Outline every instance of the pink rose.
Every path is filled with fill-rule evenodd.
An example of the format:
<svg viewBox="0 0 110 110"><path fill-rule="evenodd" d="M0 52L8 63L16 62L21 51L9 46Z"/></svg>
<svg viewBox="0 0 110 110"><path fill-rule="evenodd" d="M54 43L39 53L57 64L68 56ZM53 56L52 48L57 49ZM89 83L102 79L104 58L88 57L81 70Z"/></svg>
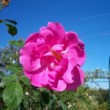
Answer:
<svg viewBox="0 0 110 110"><path fill-rule="evenodd" d="M38 87L44 87L53 90L60 91L69 90L73 90L77 89L77 87L84 83L84 73L81 67L84 64L85 58L84 43L79 39L77 34L74 32L65 32L64 28L63 27L60 23L57 23L49 22L47 27L44 27L40 28L40 32L31 34L26 41L24 46L20 51L20 63L21 63L23 67L24 73L30 80L32 85Z"/></svg>

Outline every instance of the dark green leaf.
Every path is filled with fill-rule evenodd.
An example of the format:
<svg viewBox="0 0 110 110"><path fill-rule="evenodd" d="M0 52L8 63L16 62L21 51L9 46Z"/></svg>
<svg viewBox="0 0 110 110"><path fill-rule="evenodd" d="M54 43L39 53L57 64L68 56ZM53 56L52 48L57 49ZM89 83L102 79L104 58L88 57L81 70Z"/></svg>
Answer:
<svg viewBox="0 0 110 110"><path fill-rule="evenodd" d="M0 71L0 78L5 76L5 74L2 74L4 73Z"/></svg>
<svg viewBox="0 0 110 110"><path fill-rule="evenodd" d="M6 25L8 28L8 33L12 35L13 36L15 36L17 33L17 28L14 26L10 24L6 24Z"/></svg>
<svg viewBox="0 0 110 110"><path fill-rule="evenodd" d="M55 107L56 101L57 100L51 99L49 102L49 110L53 110L53 107Z"/></svg>
<svg viewBox="0 0 110 110"><path fill-rule="evenodd" d="M1 20L0 19L0 23L3 23L5 21Z"/></svg>
<svg viewBox="0 0 110 110"><path fill-rule="evenodd" d="M13 82L11 83L7 86L3 92L3 99L7 107L11 109L17 107L20 103L22 99L23 95L23 89L21 85L17 82Z"/></svg>
<svg viewBox="0 0 110 110"><path fill-rule="evenodd" d="M58 101L58 103L62 108L63 110L67 110L67 106L61 101Z"/></svg>
<svg viewBox="0 0 110 110"><path fill-rule="evenodd" d="M39 93L37 93L39 92L35 90L31 91L33 92L33 96L36 98L38 98Z"/></svg>
<svg viewBox="0 0 110 110"><path fill-rule="evenodd" d="M56 95L52 94L52 98L55 100L57 100L57 99Z"/></svg>
<svg viewBox="0 0 110 110"><path fill-rule="evenodd" d="M17 24L17 22L13 20L5 19L5 21L7 21L15 25Z"/></svg>
<svg viewBox="0 0 110 110"><path fill-rule="evenodd" d="M43 91L41 94L43 100L45 104L48 104L50 99L49 93L47 91Z"/></svg>
<svg viewBox="0 0 110 110"><path fill-rule="evenodd" d="M26 85L30 87L31 85L29 79L22 75L20 78L21 81Z"/></svg>
<svg viewBox="0 0 110 110"><path fill-rule="evenodd" d="M0 98L4 97L3 96L3 89L0 89Z"/></svg>

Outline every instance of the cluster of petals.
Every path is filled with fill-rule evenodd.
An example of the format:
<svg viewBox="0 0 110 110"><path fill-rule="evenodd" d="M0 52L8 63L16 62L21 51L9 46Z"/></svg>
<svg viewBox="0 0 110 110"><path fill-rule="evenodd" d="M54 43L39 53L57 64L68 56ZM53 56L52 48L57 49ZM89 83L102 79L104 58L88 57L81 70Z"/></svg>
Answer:
<svg viewBox="0 0 110 110"><path fill-rule="evenodd" d="M69 90L73 90L77 89L80 85L84 83L84 78L85 76L83 71L81 68L85 61L85 57L84 44L79 38L77 34L75 32L69 31L71 32L66 32L61 24L56 22L48 22L48 23L47 27L41 27L39 32L34 33L30 35L29 36L25 42L25 44L20 50L20 62L23 67L23 71L26 77L28 77L32 85L38 87L42 87L47 88L51 90L60 91Z"/></svg>

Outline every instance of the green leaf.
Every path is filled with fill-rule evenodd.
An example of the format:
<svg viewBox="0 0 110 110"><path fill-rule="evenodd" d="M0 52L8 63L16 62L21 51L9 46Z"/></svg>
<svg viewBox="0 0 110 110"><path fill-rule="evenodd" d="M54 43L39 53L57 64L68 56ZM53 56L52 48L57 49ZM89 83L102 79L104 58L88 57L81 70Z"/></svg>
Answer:
<svg viewBox="0 0 110 110"><path fill-rule="evenodd" d="M3 89L0 89L0 98L4 97L3 96Z"/></svg>
<svg viewBox="0 0 110 110"><path fill-rule="evenodd" d="M12 45L22 47L24 44L25 43L21 40L17 41L15 40L9 41L9 44Z"/></svg>
<svg viewBox="0 0 110 110"><path fill-rule="evenodd" d="M63 110L67 110L67 106L61 101L58 101L58 103L62 108Z"/></svg>
<svg viewBox="0 0 110 110"><path fill-rule="evenodd" d="M20 79L23 83L29 87L31 87L31 85L29 79L22 75L20 78Z"/></svg>
<svg viewBox="0 0 110 110"><path fill-rule="evenodd" d="M0 87L3 87L9 84L9 83L17 80L17 76L15 75L11 75L9 76L3 77L0 84Z"/></svg>
<svg viewBox="0 0 110 110"><path fill-rule="evenodd" d="M57 100L57 98L55 94L52 94L52 98L55 100Z"/></svg>
<svg viewBox="0 0 110 110"><path fill-rule="evenodd" d="M23 95L23 89L21 85L17 82L13 82L11 83L7 86L3 92L3 99L5 103L8 108L12 109L18 106L20 103L22 99Z"/></svg>
<svg viewBox="0 0 110 110"><path fill-rule="evenodd" d="M7 21L15 25L17 24L17 22L13 20L5 19L5 21Z"/></svg>
<svg viewBox="0 0 110 110"><path fill-rule="evenodd" d="M34 97L37 98L38 98L38 94L39 95L38 91L34 90L32 92Z"/></svg>
<svg viewBox="0 0 110 110"><path fill-rule="evenodd" d="M49 106L49 110L53 110L53 107L55 107L56 101L57 100L52 99L49 101L49 105L47 106Z"/></svg>
<svg viewBox="0 0 110 110"><path fill-rule="evenodd" d="M0 71L0 77L4 77L5 75L6 74L2 74L4 73Z"/></svg>
<svg viewBox="0 0 110 110"><path fill-rule="evenodd" d="M22 73L22 68L14 64L9 64L11 65L6 65L6 67L5 68L9 70L13 73Z"/></svg>
<svg viewBox="0 0 110 110"><path fill-rule="evenodd" d="M15 36L17 33L17 28L14 26L10 24L6 24L6 25L8 28L8 33L13 36Z"/></svg>
<svg viewBox="0 0 110 110"><path fill-rule="evenodd" d="M0 20L0 23L3 23L4 21L5 20Z"/></svg>
<svg viewBox="0 0 110 110"><path fill-rule="evenodd" d="M48 104L50 99L49 93L47 91L43 91L41 94L43 100L45 104Z"/></svg>

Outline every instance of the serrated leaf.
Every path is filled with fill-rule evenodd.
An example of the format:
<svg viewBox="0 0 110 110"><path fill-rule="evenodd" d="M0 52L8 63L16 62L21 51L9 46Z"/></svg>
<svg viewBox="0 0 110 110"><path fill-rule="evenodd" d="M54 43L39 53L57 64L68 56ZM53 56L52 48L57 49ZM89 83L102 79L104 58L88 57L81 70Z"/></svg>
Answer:
<svg viewBox="0 0 110 110"><path fill-rule="evenodd" d="M9 70L13 73L21 73L22 72L22 68L16 65L12 64L8 65L6 65L5 68Z"/></svg>
<svg viewBox="0 0 110 110"><path fill-rule="evenodd" d="M31 86L29 79L22 75L20 78L20 79L23 83L29 87Z"/></svg>
<svg viewBox="0 0 110 110"><path fill-rule="evenodd" d="M13 82L11 83L7 86L3 92L3 99L5 103L8 108L12 109L18 106L20 103L22 99L23 95L23 89L21 85L17 82Z"/></svg>
<svg viewBox="0 0 110 110"><path fill-rule="evenodd" d="M15 75L11 75L9 76L3 77L1 80L0 86L3 87L4 87L10 83L17 80L17 76Z"/></svg>
<svg viewBox="0 0 110 110"><path fill-rule="evenodd" d="M7 21L15 25L17 24L17 22L13 20L5 19L5 21Z"/></svg>
<svg viewBox="0 0 110 110"><path fill-rule="evenodd" d="M6 24L6 25L8 28L8 33L13 36L15 36L17 33L17 28L14 26L10 24Z"/></svg>

